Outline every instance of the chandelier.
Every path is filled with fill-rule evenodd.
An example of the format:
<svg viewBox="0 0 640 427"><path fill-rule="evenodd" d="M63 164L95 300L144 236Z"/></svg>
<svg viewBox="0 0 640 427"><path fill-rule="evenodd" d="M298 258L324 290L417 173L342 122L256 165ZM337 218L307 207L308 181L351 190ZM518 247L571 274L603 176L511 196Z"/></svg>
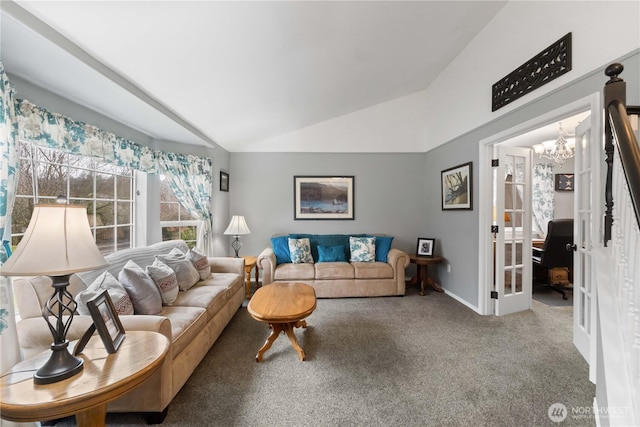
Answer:
<svg viewBox="0 0 640 427"><path fill-rule="evenodd" d="M535 153L539 154L540 158L549 158L557 163L562 164L569 158L573 157L575 154L575 138L569 138L569 135L564 130L561 123L559 123L558 138L555 140L545 141L539 144L533 146Z"/></svg>

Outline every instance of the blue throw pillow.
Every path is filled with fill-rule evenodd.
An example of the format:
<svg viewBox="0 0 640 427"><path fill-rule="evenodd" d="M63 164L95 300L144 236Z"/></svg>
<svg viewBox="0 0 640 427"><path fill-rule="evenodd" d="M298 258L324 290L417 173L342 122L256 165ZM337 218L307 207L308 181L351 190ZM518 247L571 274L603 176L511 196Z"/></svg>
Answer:
<svg viewBox="0 0 640 427"><path fill-rule="evenodd" d="M376 236L376 242L375 240L376 247L375 251L376 253L375 257L376 261L381 262L387 262L388 254L391 248L392 240L393 242L394 237L388 236Z"/></svg>
<svg viewBox="0 0 640 427"><path fill-rule="evenodd" d="M289 249L288 240L289 236L280 236L271 238L271 242L274 253L276 257L276 264L291 263L291 258Z"/></svg>
<svg viewBox="0 0 640 427"><path fill-rule="evenodd" d="M324 246L318 246L318 253L319 255L318 262L346 262L346 259L343 245L337 245L335 246L326 247Z"/></svg>

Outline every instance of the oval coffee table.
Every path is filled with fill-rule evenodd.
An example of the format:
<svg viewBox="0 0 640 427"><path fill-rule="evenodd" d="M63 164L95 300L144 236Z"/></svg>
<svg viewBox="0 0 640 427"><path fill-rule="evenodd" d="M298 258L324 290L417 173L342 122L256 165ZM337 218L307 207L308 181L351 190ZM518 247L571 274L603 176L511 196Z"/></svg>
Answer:
<svg viewBox="0 0 640 427"><path fill-rule="evenodd" d="M264 354L271 346L281 332L287 333L292 345L297 352L301 361L305 361L305 353L298 343L293 330L294 326L306 328L307 324L303 319L310 315L316 307L316 299L314 287L301 283L273 283L262 287L257 290L248 304L247 309L250 315L256 320L267 323L272 330L264 345L260 348L256 356L256 362L260 362Z"/></svg>

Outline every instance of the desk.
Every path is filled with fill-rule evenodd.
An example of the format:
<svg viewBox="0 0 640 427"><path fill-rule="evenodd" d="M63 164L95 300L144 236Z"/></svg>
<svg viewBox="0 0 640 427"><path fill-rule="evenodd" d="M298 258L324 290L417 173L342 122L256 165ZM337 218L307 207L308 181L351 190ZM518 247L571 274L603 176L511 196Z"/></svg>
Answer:
<svg viewBox="0 0 640 427"><path fill-rule="evenodd" d="M255 267L256 291L259 286L259 273L257 265L257 256L243 256L245 263L246 285L246 298L249 299L251 298L251 272Z"/></svg>
<svg viewBox="0 0 640 427"><path fill-rule="evenodd" d="M410 262L417 265L417 276L411 279L411 284L420 284L420 295L425 296L424 287L425 282L438 292L444 292L443 288L428 276L428 266L434 264L439 264L445 259L440 256L422 256L410 255Z"/></svg>
<svg viewBox="0 0 640 427"><path fill-rule="evenodd" d="M57 419L70 416L75 414L77 425L91 427L105 426L107 403L120 397L146 380L160 368L169 348L169 340L159 333L144 331L129 331L116 354L108 354L99 336L95 335L90 339L82 354L78 356L84 360L84 370L68 379L49 384L39 385L34 384L33 375L46 361L50 354L49 350L17 364L0 379L0 412L3 419L19 422L30 422Z"/></svg>

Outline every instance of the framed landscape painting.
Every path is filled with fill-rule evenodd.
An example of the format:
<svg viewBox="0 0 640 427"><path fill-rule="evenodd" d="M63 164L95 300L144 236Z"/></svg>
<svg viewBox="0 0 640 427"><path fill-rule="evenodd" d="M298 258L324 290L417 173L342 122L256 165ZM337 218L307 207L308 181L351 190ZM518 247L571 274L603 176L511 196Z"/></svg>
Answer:
<svg viewBox="0 0 640 427"><path fill-rule="evenodd" d="M355 219L354 210L354 176L294 176L294 220L351 220Z"/></svg>
<svg viewBox="0 0 640 427"><path fill-rule="evenodd" d="M443 171L441 173L442 210L472 210L472 161Z"/></svg>

